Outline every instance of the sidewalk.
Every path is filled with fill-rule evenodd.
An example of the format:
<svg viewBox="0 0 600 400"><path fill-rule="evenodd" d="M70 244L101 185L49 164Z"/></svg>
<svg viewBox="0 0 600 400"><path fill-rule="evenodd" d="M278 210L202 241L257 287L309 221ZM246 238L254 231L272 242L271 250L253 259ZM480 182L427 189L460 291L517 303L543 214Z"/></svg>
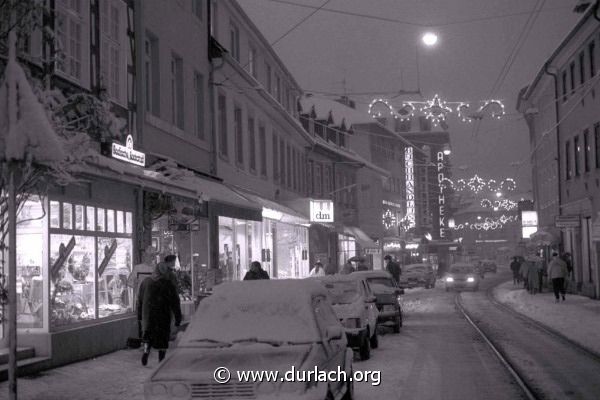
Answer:
<svg viewBox="0 0 600 400"><path fill-rule="evenodd" d="M143 400L143 381L150 376L154 368L158 363L158 355L156 351L152 351L148 366L141 366L141 349L126 349L93 359L71 364L61 367L48 370L34 376L22 377L18 379L18 395L20 400L120 400ZM0 387L0 399L8 399L8 382L1 382Z"/></svg>
<svg viewBox="0 0 600 400"><path fill-rule="evenodd" d="M546 288L544 293L531 295L524 290L521 285L513 285L512 280L497 286L494 290L494 297L502 303L556 331L594 352L600 355L600 301L567 293L566 302L555 303L554 294Z"/></svg>

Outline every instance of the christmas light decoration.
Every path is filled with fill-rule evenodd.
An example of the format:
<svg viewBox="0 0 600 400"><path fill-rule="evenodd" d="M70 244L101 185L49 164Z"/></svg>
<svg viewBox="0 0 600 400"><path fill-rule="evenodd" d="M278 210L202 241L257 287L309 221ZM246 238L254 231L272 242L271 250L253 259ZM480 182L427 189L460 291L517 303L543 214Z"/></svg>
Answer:
<svg viewBox="0 0 600 400"><path fill-rule="evenodd" d="M447 115L453 112L457 113L459 119L463 122L471 122L482 119L489 114L493 119L498 119L505 115L505 105L499 100L488 100L482 101L480 106L474 109L475 106L469 102L461 101L444 101L436 93L432 99L424 101L408 100L403 102L402 105L396 108L386 99L380 98L373 99L369 105L368 110L369 114L374 118L385 117L383 116L390 115L397 119L404 121L409 119L414 116L416 110L430 120L436 126L445 121Z"/></svg>
<svg viewBox="0 0 600 400"><path fill-rule="evenodd" d="M443 179L443 183L444 187L453 189L457 192L461 192L470 190L476 194L486 191L498 193L515 191L517 187L516 182L513 178L506 178L500 181L499 182L493 179L488 180L480 177L476 175L468 179L459 179L455 181L448 178Z"/></svg>
<svg viewBox="0 0 600 400"><path fill-rule="evenodd" d="M498 218L493 218L487 217L477 222L473 222L455 223L451 229L458 230L468 229L475 230L482 230L486 231L493 230L502 229L506 224L518 221L518 215L513 215L509 216L503 215Z"/></svg>
<svg viewBox="0 0 600 400"><path fill-rule="evenodd" d="M397 219L395 215L388 209L383 213L382 218L382 222L385 229L389 229L393 227L397 224Z"/></svg>
<svg viewBox="0 0 600 400"><path fill-rule="evenodd" d="M480 203L482 207L487 208L491 208L495 210L498 209L503 209L509 211L518 208L518 203L514 201L507 199L497 200L483 199Z"/></svg>

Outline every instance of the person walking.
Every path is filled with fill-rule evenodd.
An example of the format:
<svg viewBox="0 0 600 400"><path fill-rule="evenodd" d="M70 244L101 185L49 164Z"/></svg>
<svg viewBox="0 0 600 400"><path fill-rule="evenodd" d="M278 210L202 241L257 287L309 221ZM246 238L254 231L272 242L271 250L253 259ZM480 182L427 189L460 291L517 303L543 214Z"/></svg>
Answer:
<svg viewBox="0 0 600 400"><path fill-rule="evenodd" d="M244 280L251 280L270 279L268 272L263 269L259 261L253 261L251 264L249 269L245 275L243 279Z"/></svg>
<svg viewBox="0 0 600 400"><path fill-rule="evenodd" d="M340 272L340 274L349 274L353 272L355 272L355 268L353 266L351 262L347 261L346 262Z"/></svg>
<svg viewBox="0 0 600 400"><path fill-rule="evenodd" d="M552 259L549 264L548 271L548 277L552 282L553 290L555 297L555 302L559 303L559 294L562 296L562 300L565 301L565 279L569 273L566 262L558 256L558 253L554 252L552 255Z"/></svg>
<svg viewBox="0 0 600 400"><path fill-rule="evenodd" d="M528 289L530 294L536 294L540 290L538 286L539 282L539 269L541 268L541 264L538 260L536 256L530 256L527 260L528 265L527 274L527 281Z"/></svg>
<svg viewBox="0 0 600 400"><path fill-rule="evenodd" d="M510 265L510 268L513 274L513 282L514 286L519 284L521 280L520 276L521 276L519 271L520 271L521 264L517 256L514 256L512 261Z"/></svg>
<svg viewBox="0 0 600 400"><path fill-rule="evenodd" d="M314 265L313 269L310 271L309 276L325 276L325 270L321 262L317 261Z"/></svg>
<svg viewBox="0 0 600 400"><path fill-rule="evenodd" d="M385 267L386 271L390 273L396 282L397 283L399 283L399 281L401 273L401 268L399 264L395 261L393 260L391 255L387 254L384 258L385 263L386 263Z"/></svg>
<svg viewBox="0 0 600 400"><path fill-rule="evenodd" d="M175 322L175 327L180 327L182 316L180 302L176 287L172 279L172 271L175 265L176 255L167 255L163 261L157 265L152 275L144 280L140 286L137 303L138 320L141 320L144 349L141 361L143 366L147 365L151 348L157 349L159 362L165 358L171 333L171 318L174 314Z"/></svg>
<svg viewBox="0 0 600 400"><path fill-rule="evenodd" d="M519 270L519 274L522 280L524 285L524 289L528 291L529 290L528 283L528 275L529 263L524 258L521 262Z"/></svg>

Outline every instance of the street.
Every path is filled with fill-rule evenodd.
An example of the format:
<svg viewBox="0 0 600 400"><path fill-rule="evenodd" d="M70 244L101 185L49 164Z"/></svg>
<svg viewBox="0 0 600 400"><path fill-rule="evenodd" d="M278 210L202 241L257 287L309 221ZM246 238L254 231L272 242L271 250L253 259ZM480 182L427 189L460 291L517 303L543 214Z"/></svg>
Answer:
<svg viewBox="0 0 600 400"><path fill-rule="evenodd" d="M478 334L457 309L454 302L456 293L445 291L439 280L436 288L429 290L421 288L407 290L404 300L405 322L400 334L396 335L386 331L381 335L379 349L373 350L371 360L359 361L355 357L354 368L358 370L381 370L381 386L373 386L368 382L355 384L355 399L520 399L526 397L513 378ZM508 274L502 270L496 275L487 275L477 293L460 293L462 304L475 321L508 358L510 362L533 390L537 398L552 399L594 399L600 391L600 363L579 351L492 305L486 294L487 289L507 280ZM111 354L47 371L35 376L20 378L19 383L20 398L35 400L90 399L143 399L142 383L151 373L157 362L156 353L152 354L148 367L140 366L140 350L122 350ZM0 383L0 398L6 398L7 382Z"/></svg>

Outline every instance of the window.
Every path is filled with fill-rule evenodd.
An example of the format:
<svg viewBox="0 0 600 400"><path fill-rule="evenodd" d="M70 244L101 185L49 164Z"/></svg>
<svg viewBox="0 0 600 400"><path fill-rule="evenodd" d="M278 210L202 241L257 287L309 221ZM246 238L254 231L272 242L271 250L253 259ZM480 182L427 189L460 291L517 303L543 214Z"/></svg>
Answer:
<svg viewBox="0 0 600 400"><path fill-rule="evenodd" d="M196 72L194 75L195 109L196 116L195 121L195 133L198 138L204 140L204 78L202 74Z"/></svg>
<svg viewBox="0 0 600 400"><path fill-rule="evenodd" d="M285 159L285 144L283 139L281 137L280 142L279 150L280 152L280 184L284 186L285 186L286 180L286 175L285 170L286 172Z"/></svg>
<svg viewBox="0 0 600 400"><path fill-rule="evenodd" d="M589 130L586 129L583 134L584 142L584 164L585 172L589 172L590 170L590 162L591 146L589 140Z"/></svg>
<svg viewBox="0 0 600 400"><path fill-rule="evenodd" d="M595 148L595 164L596 168L600 168L600 123L598 123L594 125Z"/></svg>
<svg viewBox="0 0 600 400"><path fill-rule="evenodd" d="M562 74L562 97L564 103L566 101L568 96L567 81L567 71L563 71Z"/></svg>
<svg viewBox="0 0 600 400"><path fill-rule="evenodd" d="M594 77L596 73L595 66L595 42L593 41L589 43L588 48L589 63L590 73L590 78Z"/></svg>
<svg viewBox="0 0 600 400"><path fill-rule="evenodd" d="M579 140L579 136L578 135L574 137L574 145L573 145L575 153L574 156L574 160L575 176L579 176L580 174L580 160L581 148Z"/></svg>
<svg viewBox="0 0 600 400"><path fill-rule="evenodd" d="M279 170L278 165L279 167L278 145L278 138L273 130L272 140L272 144L273 158L272 157L273 165L273 178L276 183L279 179Z"/></svg>
<svg viewBox="0 0 600 400"><path fill-rule="evenodd" d="M125 11L123 1L100 1L100 22L101 46L100 66L101 84L106 90L109 97L113 100L122 103L126 103L126 94L123 89L125 85L127 73L126 68L126 59L121 56L121 44L126 42L125 28L123 22Z"/></svg>
<svg viewBox="0 0 600 400"><path fill-rule="evenodd" d="M219 94L218 99L218 111L219 133L219 150L220 154L226 157L228 156L228 147L227 124L227 117L226 98L224 94Z"/></svg>
<svg viewBox="0 0 600 400"><path fill-rule="evenodd" d="M239 106L235 106L234 111L234 131L235 139L236 159L236 163L241 166L243 166L244 159L243 146L242 116L242 110Z"/></svg>
<svg viewBox="0 0 600 400"><path fill-rule="evenodd" d="M585 81L585 56L584 52L581 52L579 56L580 78L580 84L583 85Z"/></svg>
<svg viewBox="0 0 600 400"><path fill-rule="evenodd" d="M158 39L151 33L147 31L144 46L144 67L145 87L146 91L145 95L146 111L151 113L156 116L159 116L160 94L160 81L159 66Z"/></svg>
<svg viewBox="0 0 600 400"><path fill-rule="evenodd" d="M267 91L271 94L273 94L272 89L273 89L272 84L272 73L271 66L267 63L265 63L266 84Z"/></svg>
<svg viewBox="0 0 600 400"><path fill-rule="evenodd" d="M195 16L199 19L202 20L203 16L203 5L202 3L206 0L192 0L192 11Z"/></svg>
<svg viewBox="0 0 600 400"><path fill-rule="evenodd" d="M566 174L566 178L567 180L571 178L572 171L571 170L571 157L570 150L571 152L570 145L570 141L567 141L565 145L565 160Z"/></svg>
<svg viewBox="0 0 600 400"><path fill-rule="evenodd" d="M70 1L59 1L56 8L56 17L55 24L56 34L59 44L59 55L57 63L57 69L70 77L79 81L82 79L83 43L85 31L84 26L84 15L81 0L74 0Z"/></svg>
<svg viewBox="0 0 600 400"><path fill-rule="evenodd" d="M248 58L248 72L255 78L257 78L257 50L251 45L249 45Z"/></svg>
<svg viewBox="0 0 600 400"><path fill-rule="evenodd" d="M239 62L240 60L239 34L239 30L236 25L232 22L230 24L230 46L229 50L232 57Z"/></svg>
<svg viewBox="0 0 600 400"><path fill-rule="evenodd" d="M331 185L331 170L329 166L324 166L323 171L323 183L324 197L329 198L331 194L332 190Z"/></svg>
<svg viewBox="0 0 600 400"><path fill-rule="evenodd" d="M267 166L266 143L266 133L264 124L259 124L258 133L259 131L259 139L260 157L261 161L260 172L262 176L267 177Z"/></svg>
<svg viewBox="0 0 600 400"><path fill-rule="evenodd" d="M184 129L184 121L183 86L183 63L181 58L174 54L172 54L171 61L171 75L170 79L171 101L171 123L181 129Z"/></svg>
<svg viewBox="0 0 600 400"><path fill-rule="evenodd" d="M314 170L314 194L318 196L321 196L323 192L322 184L322 180L321 167L320 163L315 163Z"/></svg>
<svg viewBox="0 0 600 400"><path fill-rule="evenodd" d="M250 171L255 172L256 170L256 147L255 126L254 118L250 116L248 118L248 128L247 126L248 131L249 151L249 167Z"/></svg>
<svg viewBox="0 0 600 400"><path fill-rule="evenodd" d="M575 81L576 83L575 74L575 63L573 62L571 62L569 68L570 72L570 76L571 92L573 93L575 90Z"/></svg>
<svg viewBox="0 0 600 400"><path fill-rule="evenodd" d="M215 36L215 32L217 31L216 27L217 23L218 22L216 17L217 15L217 1L215 0L210 0L210 34L211 36Z"/></svg>
<svg viewBox="0 0 600 400"><path fill-rule="evenodd" d="M292 188L293 165L292 162L291 148L289 144L288 143L287 148L287 174L286 187L291 188Z"/></svg>

